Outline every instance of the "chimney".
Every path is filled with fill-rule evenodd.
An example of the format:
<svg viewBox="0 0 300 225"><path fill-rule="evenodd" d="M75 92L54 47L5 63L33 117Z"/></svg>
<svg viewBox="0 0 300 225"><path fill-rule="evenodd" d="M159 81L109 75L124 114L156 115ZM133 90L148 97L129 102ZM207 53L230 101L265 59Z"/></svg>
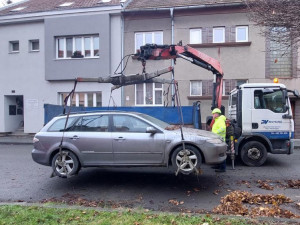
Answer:
<svg viewBox="0 0 300 225"><path fill-rule="evenodd" d="M11 4L13 2L11 0L7 0L7 4Z"/></svg>

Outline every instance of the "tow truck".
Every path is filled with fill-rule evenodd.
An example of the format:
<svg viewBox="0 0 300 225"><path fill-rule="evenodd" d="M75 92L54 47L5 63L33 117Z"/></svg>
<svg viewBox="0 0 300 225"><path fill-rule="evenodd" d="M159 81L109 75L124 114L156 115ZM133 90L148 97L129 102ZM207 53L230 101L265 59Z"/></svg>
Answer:
<svg viewBox="0 0 300 225"><path fill-rule="evenodd" d="M280 154L292 154L294 147L293 136L294 138L294 124L288 92L292 92L298 98L300 93L296 90L293 91L289 90L282 84L258 83L260 84L244 84L231 91L229 98L228 118L230 121L233 129L228 140L229 151L228 152L231 156L233 169L235 156L239 155L245 165L252 166L260 166L264 164L267 158L267 153ZM112 90L122 86L147 82L166 83L170 83L175 82L157 78L159 75L173 71L173 66L150 74L145 72L146 60L175 60L179 58L186 60L213 73L213 92L211 109L220 108L224 115L225 109L222 104L223 71L219 61L189 46L176 45L165 45L147 44L140 47L140 50L134 56L141 61L144 68L143 73L129 76L121 75L113 77L103 78L77 78L77 82L88 82L111 83L115 85Z"/></svg>

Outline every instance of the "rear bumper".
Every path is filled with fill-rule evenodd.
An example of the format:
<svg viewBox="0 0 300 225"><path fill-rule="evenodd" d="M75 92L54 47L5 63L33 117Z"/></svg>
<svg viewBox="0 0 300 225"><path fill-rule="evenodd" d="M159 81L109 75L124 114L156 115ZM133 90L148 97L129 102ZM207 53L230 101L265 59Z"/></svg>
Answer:
<svg viewBox="0 0 300 225"><path fill-rule="evenodd" d="M32 159L36 162L43 165L50 166L49 159L49 157L47 155L44 151L36 150L38 149L33 149L31 155L32 155Z"/></svg>

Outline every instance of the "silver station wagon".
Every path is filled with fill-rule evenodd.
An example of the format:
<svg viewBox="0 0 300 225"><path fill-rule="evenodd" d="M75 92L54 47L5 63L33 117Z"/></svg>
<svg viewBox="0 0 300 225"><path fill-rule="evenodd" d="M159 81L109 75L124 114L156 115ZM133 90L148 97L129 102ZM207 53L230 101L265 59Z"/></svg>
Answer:
<svg viewBox="0 0 300 225"><path fill-rule="evenodd" d="M77 174L82 167L119 166L173 166L176 171L185 174L189 174L199 169L202 163L211 164L217 164L226 159L226 150L227 146L220 137L210 132L202 130L187 128L183 128L184 146L183 144L180 129L166 123L148 115L134 112L106 111L96 112L70 114L65 129L66 116L58 116L54 118L37 133L33 139L34 147L32 151L32 157L35 162L52 167L55 174L60 177L68 177Z"/></svg>

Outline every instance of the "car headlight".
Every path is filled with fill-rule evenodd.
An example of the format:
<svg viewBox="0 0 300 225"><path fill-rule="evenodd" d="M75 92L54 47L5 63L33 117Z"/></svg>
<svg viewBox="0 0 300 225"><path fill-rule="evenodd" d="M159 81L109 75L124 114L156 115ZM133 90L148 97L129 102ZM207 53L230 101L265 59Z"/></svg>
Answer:
<svg viewBox="0 0 300 225"><path fill-rule="evenodd" d="M205 141L209 142L207 143L216 144L220 144L224 141L220 139L209 139Z"/></svg>

